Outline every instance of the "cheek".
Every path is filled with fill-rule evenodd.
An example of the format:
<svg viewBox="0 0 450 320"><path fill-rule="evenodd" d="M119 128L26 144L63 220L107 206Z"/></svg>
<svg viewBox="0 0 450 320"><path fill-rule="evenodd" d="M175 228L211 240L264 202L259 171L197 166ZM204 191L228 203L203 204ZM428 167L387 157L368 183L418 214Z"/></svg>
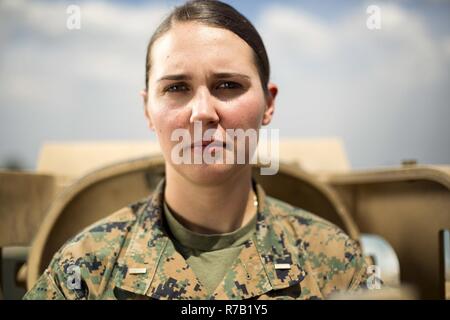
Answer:
<svg viewBox="0 0 450 320"><path fill-rule="evenodd" d="M243 128L241 129L256 128L260 128L263 115L265 108L265 102L263 98L258 95L244 95L225 108L222 113L223 114L224 126L227 128Z"/></svg>
<svg viewBox="0 0 450 320"><path fill-rule="evenodd" d="M186 128L186 124L189 123L189 115L186 114L185 110L179 109L160 108L159 110L154 110L153 115L155 130L163 153L167 156L171 153L173 146L179 143L178 141L172 141L171 136L175 129L182 128Z"/></svg>

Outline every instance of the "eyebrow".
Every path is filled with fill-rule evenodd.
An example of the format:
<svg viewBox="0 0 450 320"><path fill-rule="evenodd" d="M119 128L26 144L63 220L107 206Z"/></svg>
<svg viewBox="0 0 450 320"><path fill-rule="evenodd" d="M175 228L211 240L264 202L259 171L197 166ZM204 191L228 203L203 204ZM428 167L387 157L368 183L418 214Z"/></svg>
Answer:
<svg viewBox="0 0 450 320"><path fill-rule="evenodd" d="M217 73L213 74L212 78L219 79L231 78L236 77L244 78L250 80L250 77L244 74L237 73L233 73L223 72L221 73ZM170 75L166 75L158 79L157 82L163 81L166 80L173 80L177 81L184 80L190 80L192 77L186 74L174 74Z"/></svg>

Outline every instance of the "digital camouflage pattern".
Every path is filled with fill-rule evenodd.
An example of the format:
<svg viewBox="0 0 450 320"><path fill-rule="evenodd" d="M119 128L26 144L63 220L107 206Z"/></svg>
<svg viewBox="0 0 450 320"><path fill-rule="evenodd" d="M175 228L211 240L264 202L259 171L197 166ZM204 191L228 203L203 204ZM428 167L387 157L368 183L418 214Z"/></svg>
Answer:
<svg viewBox="0 0 450 320"><path fill-rule="evenodd" d="M163 219L163 199L164 179L148 200L139 202L121 210L87 228L63 246L56 254L48 267L32 289L25 295L23 299L249 299L322 299L339 290L354 290L365 287L367 277L366 264L358 244L333 224L312 214L265 195L261 187L256 185L257 196L259 201L256 230L252 239L248 240L234 263L214 292L209 295L182 256L176 250L166 231ZM74 265L80 272L79 285L74 287ZM275 264L289 264L289 269L275 268Z"/></svg>

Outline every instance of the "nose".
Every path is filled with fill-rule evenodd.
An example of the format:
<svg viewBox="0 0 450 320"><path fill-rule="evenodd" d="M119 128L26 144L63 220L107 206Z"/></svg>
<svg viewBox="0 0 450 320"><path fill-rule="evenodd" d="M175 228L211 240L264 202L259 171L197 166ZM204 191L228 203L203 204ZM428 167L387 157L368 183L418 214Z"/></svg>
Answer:
<svg viewBox="0 0 450 320"><path fill-rule="evenodd" d="M214 103L214 99L210 93L206 88L203 91L199 88L196 95L192 100L192 110L190 120L191 125L196 121L201 121L204 126L209 126L217 124L219 121L219 116L216 111Z"/></svg>

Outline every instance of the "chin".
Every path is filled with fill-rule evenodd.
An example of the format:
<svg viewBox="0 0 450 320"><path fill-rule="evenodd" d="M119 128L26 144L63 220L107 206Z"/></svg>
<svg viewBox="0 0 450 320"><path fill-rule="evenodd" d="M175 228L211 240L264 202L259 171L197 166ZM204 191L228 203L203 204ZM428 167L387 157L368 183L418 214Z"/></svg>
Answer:
<svg viewBox="0 0 450 320"><path fill-rule="evenodd" d="M211 185L216 185L226 181L232 178L241 173L244 168L250 165L224 164L191 164L189 165L175 165L174 168L177 172L185 178L193 183L206 186Z"/></svg>

